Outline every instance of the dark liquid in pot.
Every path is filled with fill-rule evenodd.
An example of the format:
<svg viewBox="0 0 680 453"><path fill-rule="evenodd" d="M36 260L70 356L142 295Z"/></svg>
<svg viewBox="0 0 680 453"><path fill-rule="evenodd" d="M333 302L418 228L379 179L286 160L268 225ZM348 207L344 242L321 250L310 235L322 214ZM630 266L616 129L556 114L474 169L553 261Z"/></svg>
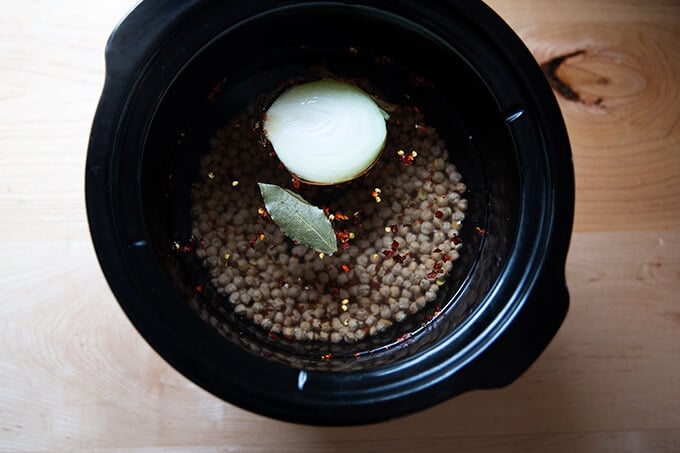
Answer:
<svg viewBox="0 0 680 453"><path fill-rule="evenodd" d="M388 122L388 138L384 152L374 168L361 178L343 185L321 188L298 183L279 163L273 152L260 140L258 111L250 115L245 112L233 118L210 139L211 152L201 157L200 179L193 185L192 230L195 247L174 246L179 250L194 249L211 276L210 282L228 307L237 315L258 325L273 339L282 338L288 341L310 341L355 343L390 329L399 330L407 318L448 297L440 288L444 286L463 244L459 234L468 204L463 195L466 189L456 168L449 160L449 153L434 127L427 126L417 106L396 108ZM324 256L287 238L268 217L257 187L258 182L273 183L298 193L326 211L333 224L340 248L333 256ZM399 336L408 338L408 331Z"/></svg>

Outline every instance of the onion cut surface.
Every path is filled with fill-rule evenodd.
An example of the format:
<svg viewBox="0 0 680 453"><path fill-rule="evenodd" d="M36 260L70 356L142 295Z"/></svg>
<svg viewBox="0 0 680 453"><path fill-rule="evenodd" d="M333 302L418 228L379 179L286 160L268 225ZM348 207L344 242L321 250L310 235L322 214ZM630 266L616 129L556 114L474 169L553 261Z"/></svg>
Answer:
<svg viewBox="0 0 680 453"><path fill-rule="evenodd" d="M266 112L264 130L282 164L301 181L311 184L328 185L343 183L361 176L375 163L385 144L387 132L386 125L387 115L366 92L351 84L333 80L322 80L294 86L279 96Z"/></svg>

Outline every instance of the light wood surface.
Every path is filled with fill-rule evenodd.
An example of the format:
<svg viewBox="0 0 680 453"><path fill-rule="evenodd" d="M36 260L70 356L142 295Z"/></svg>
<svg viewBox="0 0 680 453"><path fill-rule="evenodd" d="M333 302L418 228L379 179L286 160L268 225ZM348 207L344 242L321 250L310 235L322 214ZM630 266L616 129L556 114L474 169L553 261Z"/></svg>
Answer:
<svg viewBox="0 0 680 453"><path fill-rule="evenodd" d="M518 381L504 389L466 394L413 416L372 426L355 428L317 428L287 424L257 416L220 401L183 378L154 353L126 319L109 290L100 271L89 238L84 205L83 174L89 129L103 81L105 38L134 1L0 1L0 450L5 451L368 451L553 451L680 452L680 3L676 1L494 0L489 3L518 32L540 63L581 50L558 67L554 75L572 89L571 98L559 97L573 146L577 190L575 229L566 272L572 300L566 323L543 355Z"/></svg>

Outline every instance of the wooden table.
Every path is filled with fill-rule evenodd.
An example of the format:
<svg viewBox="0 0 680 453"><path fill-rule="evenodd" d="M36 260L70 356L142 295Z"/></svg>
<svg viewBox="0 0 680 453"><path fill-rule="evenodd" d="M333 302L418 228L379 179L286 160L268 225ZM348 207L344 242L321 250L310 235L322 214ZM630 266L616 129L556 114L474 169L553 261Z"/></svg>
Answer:
<svg viewBox="0 0 680 453"><path fill-rule="evenodd" d="M355 428L318 428L292 425L257 416L220 401L183 378L154 353L126 319L103 279L89 237L84 205L83 176L89 129L104 77L103 47L108 34L134 1L0 1L0 286L2 290L0 321L0 450L17 451L131 450L184 451L340 451L680 451L680 4L677 0L615 1L494 0L489 3L521 36L540 63L567 55L554 73L568 88L559 99L572 140L576 177L576 219L566 273L573 301L565 324L543 355L521 378L507 388L467 394L415 415L382 424Z"/></svg>

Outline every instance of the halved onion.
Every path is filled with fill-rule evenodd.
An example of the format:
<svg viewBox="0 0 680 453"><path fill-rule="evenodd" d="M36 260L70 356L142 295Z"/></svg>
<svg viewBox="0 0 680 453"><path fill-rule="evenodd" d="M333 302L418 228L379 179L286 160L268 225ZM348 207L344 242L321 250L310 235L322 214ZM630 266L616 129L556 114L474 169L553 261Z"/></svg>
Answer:
<svg viewBox="0 0 680 453"><path fill-rule="evenodd" d="M350 181L365 173L376 161L384 146L387 132L385 122L388 116L367 93L353 85L335 80L323 80L297 85L287 90L277 98L267 111L264 126L266 135L284 166L300 180L311 184L330 185Z"/></svg>

